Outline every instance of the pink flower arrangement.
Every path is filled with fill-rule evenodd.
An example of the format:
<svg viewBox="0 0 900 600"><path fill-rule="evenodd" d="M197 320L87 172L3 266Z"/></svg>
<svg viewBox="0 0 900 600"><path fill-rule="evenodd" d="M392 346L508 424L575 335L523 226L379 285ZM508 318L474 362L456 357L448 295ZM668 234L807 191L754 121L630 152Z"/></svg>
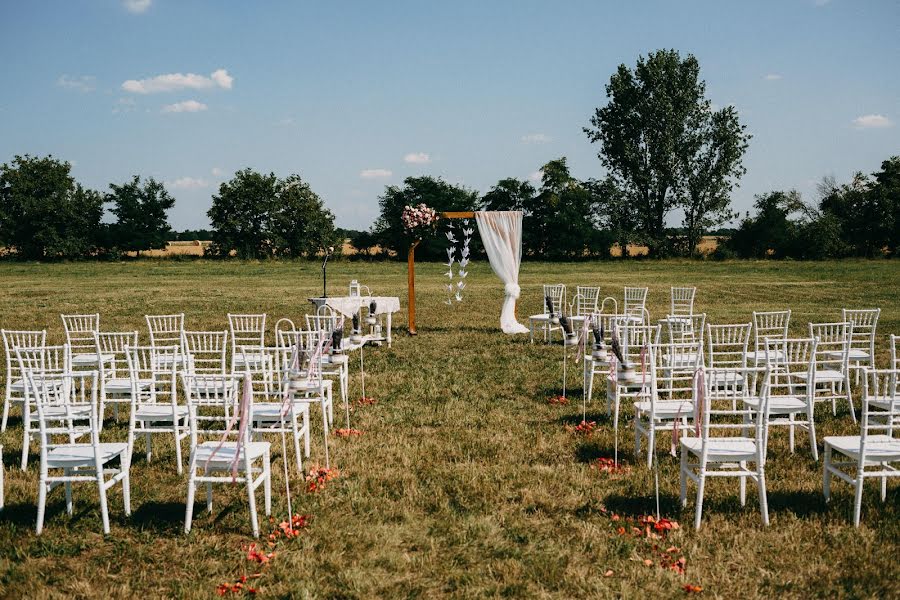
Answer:
<svg viewBox="0 0 900 600"><path fill-rule="evenodd" d="M420 239L427 233L433 233L436 228L436 224L440 217L436 211L423 203L413 206L405 206L401 215L401 222L406 233Z"/></svg>

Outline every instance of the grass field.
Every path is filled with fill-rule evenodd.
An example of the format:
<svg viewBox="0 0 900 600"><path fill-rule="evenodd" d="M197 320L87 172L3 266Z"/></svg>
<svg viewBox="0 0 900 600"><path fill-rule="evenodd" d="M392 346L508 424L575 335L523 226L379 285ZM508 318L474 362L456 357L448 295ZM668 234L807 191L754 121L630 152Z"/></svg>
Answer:
<svg viewBox="0 0 900 600"><path fill-rule="evenodd" d="M564 427L581 421L579 402L553 407L545 400L560 390L561 347L528 344L527 336L506 337L497 330L502 287L484 262L472 266L465 301L450 308L443 304L441 266L418 264L418 337L402 335L406 313L397 314L394 347L367 351L367 391L378 403L357 408L351 418L361 437L332 440L332 462L343 474L319 493L308 494L293 480L295 511L313 516L302 536L282 546L257 586L266 597L606 597L685 596L684 584L702 585L704 597L818 597L883 598L900 595L900 487L893 481L882 505L874 482L865 492L861 528L850 526L852 490L837 482L830 505L822 499L822 463L813 461L802 435L795 455L789 455L783 428L772 434L767 468L771 527L761 527L755 494L740 508L735 480L709 483L702 530L692 531L693 497L684 511L678 506L678 462L667 454L668 436L659 442L662 514L686 525L656 543L619 533L608 515L637 516L654 510L652 471L637 465L624 475L602 475L587 464L594 458L612 455L612 428L597 397L587 413L600 427L590 439L577 438ZM75 516L67 517L60 489L50 494L44 535L35 537L37 454L26 473L17 468L22 425L17 413L3 437L7 495L0 521L0 597L212 597L217 585L250 570L242 544L249 540L249 518L241 489L217 489L212 516L198 502L192 534L182 534L187 477L176 476L172 443L157 436L155 461L148 466L138 441L132 471L132 518L123 515L120 487L110 493L111 536L102 537L95 487L75 487ZM320 291L320 269L310 262L271 263L144 261L118 264L0 264L0 327L18 329L47 327L52 342L63 340L60 313L100 311L103 330L145 330L143 315L184 311L188 328L225 329L227 312L260 312L297 319L309 308L305 298ZM718 263L645 261L630 263L524 264L519 316L539 312L539 283L599 284L604 294L621 296L622 285L649 285L652 317L665 314L669 285L697 285L697 310L707 312L711 322L748 322L753 309L793 308L792 331L802 334L808 320L836 320L842 307L882 307L878 359L885 364L887 334L900 331L900 263L893 261ZM328 267L335 294L355 277L383 295L399 295L405 311L405 264L338 262ZM819 437L854 430L845 406L835 418L821 405L817 417ZM685 559L685 575L644 563L671 546ZM274 453L275 515L285 517L280 449ZM633 432L629 422L621 427L620 447L630 462ZM321 431L314 429L312 461L321 460ZM110 423L104 435L125 439L124 428ZM575 375L569 397L580 398L580 376ZM359 396L358 375L353 370L351 396Z"/></svg>

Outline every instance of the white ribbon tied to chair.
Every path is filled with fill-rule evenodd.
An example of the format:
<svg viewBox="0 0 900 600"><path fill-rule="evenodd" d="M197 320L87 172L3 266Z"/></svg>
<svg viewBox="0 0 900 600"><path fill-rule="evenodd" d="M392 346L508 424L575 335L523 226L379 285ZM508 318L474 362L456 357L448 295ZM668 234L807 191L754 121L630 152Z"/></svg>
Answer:
<svg viewBox="0 0 900 600"><path fill-rule="evenodd" d="M502 331L507 334L528 333L529 329L516 321L515 305L521 291L518 282L518 277L521 259L522 211L478 211L475 215L480 235L493 271L505 283L505 297L500 318Z"/></svg>

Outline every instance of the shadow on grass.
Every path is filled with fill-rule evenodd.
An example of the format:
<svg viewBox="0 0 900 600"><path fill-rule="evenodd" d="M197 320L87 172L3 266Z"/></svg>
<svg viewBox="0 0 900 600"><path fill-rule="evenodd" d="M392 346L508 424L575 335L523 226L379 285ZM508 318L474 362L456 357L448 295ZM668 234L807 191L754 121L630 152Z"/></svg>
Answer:
<svg viewBox="0 0 900 600"><path fill-rule="evenodd" d="M606 497L603 500L605 506L609 511L624 515L630 515L635 516L656 514L656 500L651 490L650 494L638 496L626 496L614 494ZM667 494L660 494L659 501L660 514L664 517L671 517L681 514L681 505L678 496Z"/></svg>
<svg viewBox="0 0 900 600"><path fill-rule="evenodd" d="M168 534L179 534L183 531L185 515L185 504L181 502L159 502L151 501L143 503L134 510L130 519L132 526ZM206 508L205 503L195 503L194 515L206 515Z"/></svg>
<svg viewBox="0 0 900 600"><path fill-rule="evenodd" d="M568 425L573 426L580 424L584 420L589 422L593 421L597 423L598 426L607 425L611 422L611 417L604 412L595 412L589 411L583 415L579 410L579 412L558 417L556 422L564 426Z"/></svg>
<svg viewBox="0 0 900 600"><path fill-rule="evenodd" d="M591 463L600 458L613 458L615 455L615 448L610 445L601 443L593 439L589 439L577 445L574 452L576 461L583 463ZM625 459L622 447L619 447L619 463L631 466L633 455L629 453L628 460Z"/></svg>

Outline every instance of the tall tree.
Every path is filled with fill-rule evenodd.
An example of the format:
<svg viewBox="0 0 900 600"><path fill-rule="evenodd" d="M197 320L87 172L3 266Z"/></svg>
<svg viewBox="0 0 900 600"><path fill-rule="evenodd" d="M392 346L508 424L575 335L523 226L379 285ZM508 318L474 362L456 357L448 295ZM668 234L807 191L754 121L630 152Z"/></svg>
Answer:
<svg viewBox="0 0 900 600"><path fill-rule="evenodd" d="M751 136L746 133L746 127L741 125L734 107L728 106L712 113L701 111L693 114L697 120L687 133L687 145L679 155L679 168L676 191L678 202L684 213L683 224L685 232L682 253L689 255L694 254L705 232L733 219L736 215L730 208L730 195L738 180L746 171L741 162ZM704 105L709 108L709 100L703 100Z"/></svg>
<svg viewBox="0 0 900 600"><path fill-rule="evenodd" d="M277 178L274 173L265 175L248 168L237 172L231 180L221 184L217 195L213 196L212 206L207 213L214 231L210 253L219 256L228 256L233 250L239 258L260 258L272 256L276 250L271 235L271 221L275 212L277 191Z"/></svg>
<svg viewBox="0 0 900 600"><path fill-rule="evenodd" d="M515 178L507 178L501 180L482 197L480 204L483 210L498 211L525 211L531 209L536 191L531 182L519 180Z"/></svg>
<svg viewBox="0 0 900 600"><path fill-rule="evenodd" d="M277 256L297 257L314 255L325 247L338 244L338 237L335 232L333 214L325 208L321 199L299 175L294 174L280 180L272 173L265 175L249 169L236 172L234 178L220 186L218 195L213 196L213 204L208 213L214 231L210 251L212 255L227 256L233 251L240 258L263 258Z"/></svg>
<svg viewBox="0 0 900 600"><path fill-rule="evenodd" d="M175 199L166 192L164 185L151 177L142 183L140 177L135 175L131 181L120 185L110 184L110 192L105 195L105 202L113 204L111 211L118 219L111 227L111 242L120 250L139 252L143 250L165 248L172 231L167 216L167 211L174 207Z"/></svg>
<svg viewBox="0 0 900 600"><path fill-rule="evenodd" d="M622 63L605 88L609 102L596 110L585 132L592 143L600 143L598 156L612 181L635 208L636 227L653 256L663 253L670 244L666 234L666 216L683 201L693 206L694 236L700 224L710 215L720 214L730 185L721 181L741 174L739 162L732 157L733 152L721 148L728 143L742 155L747 140L743 128L733 129L736 118L731 108L712 114L709 101L705 97L705 84L699 77L699 63L692 54L683 59L676 50L660 50L639 58L634 71ZM731 139L739 132L739 140Z"/></svg>
<svg viewBox="0 0 900 600"><path fill-rule="evenodd" d="M477 208L478 198L477 193L466 188L448 183L442 179L428 176L406 178L402 187L387 186L383 194L379 199L380 214L374 225L374 233L383 250L390 250L404 256L409 246L414 240L405 232L401 222L401 215L405 206L413 206L423 203L439 212L450 211L469 211ZM416 256L427 259L446 258L447 240L442 236L435 236L424 240L416 250ZM476 250L478 237L474 235L472 251Z"/></svg>
<svg viewBox="0 0 900 600"><path fill-rule="evenodd" d="M276 184L276 210L272 220L273 237L275 238L279 254L292 257L313 256L319 251L330 246L340 247L340 237L334 228L334 215L325 207L321 199L299 175L293 174Z"/></svg>
<svg viewBox="0 0 900 600"><path fill-rule="evenodd" d="M569 173L566 157L547 162L541 169L542 183L539 192L534 198L528 221L523 227L523 237L530 247L533 255L551 259L582 258L596 249L592 247L595 230L594 210L592 206L593 196L588 188Z"/></svg>
<svg viewBox="0 0 900 600"><path fill-rule="evenodd" d="M0 166L0 244L12 248L18 257L31 260L86 257L95 251L101 228L100 223L103 211L103 200L98 192L86 189L71 176L71 165L49 156L42 158L16 155L11 163Z"/></svg>
<svg viewBox="0 0 900 600"><path fill-rule="evenodd" d="M755 205L757 212L755 216L745 218L729 240L727 245L741 258L764 258L768 257L781 258L793 255L797 235L795 222L791 219L791 215L803 215L808 210L797 191L792 190L788 192L776 191L756 196Z"/></svg>

